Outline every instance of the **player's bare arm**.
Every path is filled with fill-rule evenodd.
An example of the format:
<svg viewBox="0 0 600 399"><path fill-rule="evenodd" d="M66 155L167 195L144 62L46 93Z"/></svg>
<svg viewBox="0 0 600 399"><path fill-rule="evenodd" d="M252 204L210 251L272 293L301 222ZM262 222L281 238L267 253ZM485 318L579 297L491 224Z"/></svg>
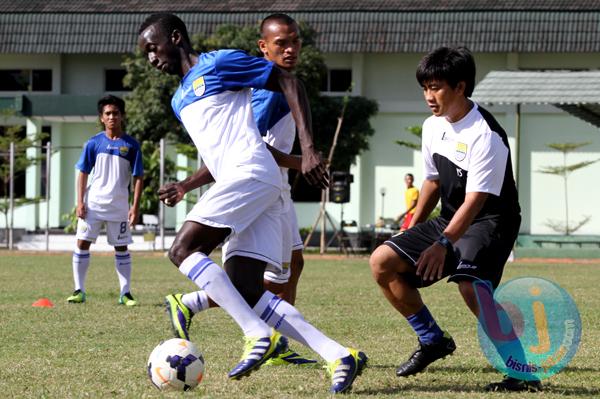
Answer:
<svg viewBox="0 0 600 399"><path fill-rule="evenodd" d="M424 180L418 200L417 199L416 209L410 224L409 228L413 227L413 226L426 220L427 218L435 208L439 200L440 196L439 180Z"/></svg>
<svg viewBox="0 0 600 399"><path fill-rule="evenodd" d="M452 243L458 241L466 231L482 208L489 193L475 192L466 193L464 203L461 205L452 218L444 231L444 236ZM423 252L416 263L417 267L417 275L421 275L424 280L434 280L442 278L445 257L447 252L447 248L436 241L435 243Z"/></svg>
<svg viewBox="0 0 600 399"><path fill-rule="evenodd" d="M215 181L212 175L206 166L203 166L190 176L181 181L168 183L164 185L158 190L159 200L164 202L168 206L175 206L178 202L182 200L185 194L190 191L211 183Z"/></svg>
<svg viewBox="0 0 600 399"><path fill-rule="evenodd" d="M281 91L284 95L292 113L297 128L302 154L302 173L310 184L323 188L328 187L328 175L327 170L319 153L315 151L312 135L312 122L308 98L304 87L301 81L297 79L294 75L280 68L274 66L265 89L276 91Z"/></svg>
<svg viewBox="0 0 600 399"><path fill-rule="evenodd" d="M130 226L133 227L137 221L139 217L139 207L142 193L143 189L143 176L134 176L133 181L134 179L134 191L133 202L131 207L128 213L128 221Z"/></svg>
<svg viewBox="0 0 600 399"><path fill-rule="evenodd" d="M88 174L84 173L80 171L77 182L77 201L76 214L78 218L85 219L87 211L84 200L85 193L87 185L88 178Z"/></svg>
<svg viewBox="0 0 600 399"><path fill-rule="evenodd" d="M296 155L288 154L278 150L272 146L266 143L267 147L273 156L278 166L296 170L301 171L302 169L302 157Z"/></svg>

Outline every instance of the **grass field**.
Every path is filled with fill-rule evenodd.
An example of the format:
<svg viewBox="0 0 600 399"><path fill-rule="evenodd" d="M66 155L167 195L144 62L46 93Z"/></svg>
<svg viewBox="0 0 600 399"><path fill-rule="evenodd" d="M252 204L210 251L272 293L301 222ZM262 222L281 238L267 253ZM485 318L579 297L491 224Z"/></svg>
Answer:
<svg viewBox="0 0 600 399"><path fill-rule="evenodd" d="M0 398L42 397L55 398L140 397L279 398L319 398L327 396L329 381L321 368L265 367L241 382L228 381L226 375L241 355L242 343L239 328L220 310L214 309L194 318L190 337L204 353L206 362L205 379L197 390L183 394L171 393L164 395L151 386L145 373L146 358L155 345L171 335L162 305L164 294L195 289L163 256L133 253L134 273L132 288L141 305L130 309L117 305L118 287L112 256L93 253L87 284L88 302L83 305L68 305L65 300L72 290L70 254L38 255L0 252ZM394 368L411 354L417 342L408 325L385 301L370 276L367 259L321 259L310 257L300 283L297 306L307 318L333 338L346 345L360 348L370 356L370 366L355 383L351 397L418 398L483 398L533 397L555 398L600 397L600 296L597 291L600 280L600 264L509 264L503 279L521 276L540 276L556 281L572 295L578 304L583 325L582 340L579 351L567 369L545 382L545 392L541 394L486 394L481 390L484 385L501 377L487 362L479 349L475 321L463 304L454 284L439 283L423 291L424 299L441 326L451 332L459 346L455 355L438 362L416 377L405 379L395 377ZM39 297L49 297L56 305L52 308L35 308L30 306ZM294 348L303 353L309 353L295 344Z"/></svg>

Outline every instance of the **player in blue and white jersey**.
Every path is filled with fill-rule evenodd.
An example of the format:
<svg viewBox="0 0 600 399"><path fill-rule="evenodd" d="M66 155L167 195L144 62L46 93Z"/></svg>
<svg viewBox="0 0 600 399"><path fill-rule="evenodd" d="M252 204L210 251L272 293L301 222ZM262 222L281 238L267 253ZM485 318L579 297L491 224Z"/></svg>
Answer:
<svg viewBox="0 0 600 399"><path fill-rule="evenodd" d="M310 112L303 86L295 77L261 58L250 56L239 50L224 50L198 54L193 51L185 26L181 20L172 14L155 14L146 19L139 29L139 45L155 68L181 77L181 83L172 100L173 110L192 138L206 166L206 171L216 182L201 198L188 215L169 252L169 258L180 270L206 293L208 298L227 312L243 330L247 343L242 359L229 373L230 378L237 379L250 373L286 347L286 341L268 326L275 327L285 335L323 351L332 341L307 322L293 306L263 288L263 276L267 263L280 267L282 254L281 233L282 191L282 177L276 162L257 130L251 108L251 88L265 88L283 92L296 120L298 129L310 132ZM338 352L329 362L332 373L332 393L347 391L366 363L366 356L356 350L337 346L332 352ZM227 238L231 243L237 240L252 241L257 249L253 257L235 254L224 263L225 272L209 258L210 253ZM303 142L302 170L309 179L320 185L326 184L326 170L310 143ZM179 295L167 297L172 324L177 335L187 337L191 314ZM309 137L304 132L300 137ZM167 203L171 199L162 197Z"/></svg>
<svg viewBox="0 0 600 399"><path fill-rule="evenodd" d="M288 176L288 168L282 167L283 195L285 206L281 221L282 225L282 236L283 248L281 269L267 266L264 276L265 287L290 303L295 305L297 286L304 263L302 252L303 244L299 231L295 208L291 196L291 189ZM283 94L263 89L254 89L252 93L252 104L254 117L259 131L267 143L276 149L286 154L291 153L296 135L296 126L291 111ZM261 37L257 43L265 59L273 62L279 67L288 71L293 71L298 63L302 44L298 25L295 20L285 14L273 14L262 20L260 27ZM269 360L269 364L303 364L314 362L303 358L293 351L289 350L277 357Z"/></svg>
<svg viewBox="0 0 600 399"><path fill-rule="evenodd" d="M134 306L138 304L131 294L130 284L131 276L131 258L127 246L132 243L130 227L134 225L139 215L139 206L143 185L143 166L140 146L135 139L124 132L122 123L125 112L125 104L123 100L109 94L98 101L98 110L101 123L105 130L98 133L87 141L76 167L79 171L77 187L77 205L76 212L78 219L76 238L78 248L74 251L72 262L75 287L74 293L66 300L71 303L83 303L86 299L85 281L90 261L89 247L98 237L102 224L106 223L107 239L109 244L115 246L115 266L120 285L119 303L128 306ZM133 204L129 208L129 187L132 175L134 183ZM88 177L91 173L91 181L88 187Z"/></svg>

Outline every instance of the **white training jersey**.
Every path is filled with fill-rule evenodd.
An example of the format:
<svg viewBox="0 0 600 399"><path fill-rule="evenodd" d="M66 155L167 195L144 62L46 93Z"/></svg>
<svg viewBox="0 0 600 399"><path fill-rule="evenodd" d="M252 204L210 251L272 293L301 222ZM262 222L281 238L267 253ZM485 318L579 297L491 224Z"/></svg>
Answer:
<svg viewBox="0 0 600 399"><path fill-rule="evenodd" d="M282 183L277 164L262 139L253 117L251 103L251 87L264 88L273 68L273 63L262 58L250 56L240 50L219 50L199 55L198 63L191 68L183 78L179 87L172 99L172 107L177 117L183 124L198 150L199 154L215 180L249 177L279 187Z"/></svg>
<svg viewBox="0 0 600 399"><path fill-rule="evenodd" d="M264 141L278 150L287 154L291 153L296 135L296 125L287 101L282 93L275 92L263 89L252 89L252 106L254 117L259 131L262 136ZM288 168L281 168L284 188L290 189L288 181Z"/></svg>
<svg viewBox="0 0 600 399"><path fill-rule="evenodd" d="M502 128L488 111L473 103L473 108L459 121L451 123L444 117L431 116L423 123L422 138L422 146L425 176L426 180L439 180L442 206L442 216L449 220L464 201L467 192L481 192L490 194L477 218L493 217L514 214L520 212L516 187L513 176L509 145L506 134Z"/></svg>
<svg viewBox="0 0 600 399"><path fill-rule="evenodd" d="M126 134L115 140L108 138L103 130L91 138L84 144L84 149L76 166L78 170L90 176L84 199L87 209L94 212L100 220L121 222L127 219L129 208L129 187L131 176L143 176L143 166L140 145L134 138Z"/></svg>

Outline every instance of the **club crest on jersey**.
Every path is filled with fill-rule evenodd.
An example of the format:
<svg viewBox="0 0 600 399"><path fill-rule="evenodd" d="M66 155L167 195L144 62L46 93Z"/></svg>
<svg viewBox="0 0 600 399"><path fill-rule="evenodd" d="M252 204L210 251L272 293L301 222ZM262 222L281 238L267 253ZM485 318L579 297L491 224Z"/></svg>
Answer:
<svg viewBox="0 0 600 399"><path fill-rule="evenodd" d="M203 95L205 92L206 87L205 84L204 77L200 77L193 81L192 86L195 95L199 97Z"/></svg>
<svg viewBox="0 0 600 399"><path fill-rule="evenodd" d="M129 148L130 147L124 146L120 146L119 148L119 152L121 156L123 156L127 155Z"/></svg>
<svg viewBox="0 0 600 399"><path fill-rule="evenodd" d="M467 144L459 142L458 141L456 146L455 153L455 157L457 161L461 161L465 159L467 151Z"/></svg>

